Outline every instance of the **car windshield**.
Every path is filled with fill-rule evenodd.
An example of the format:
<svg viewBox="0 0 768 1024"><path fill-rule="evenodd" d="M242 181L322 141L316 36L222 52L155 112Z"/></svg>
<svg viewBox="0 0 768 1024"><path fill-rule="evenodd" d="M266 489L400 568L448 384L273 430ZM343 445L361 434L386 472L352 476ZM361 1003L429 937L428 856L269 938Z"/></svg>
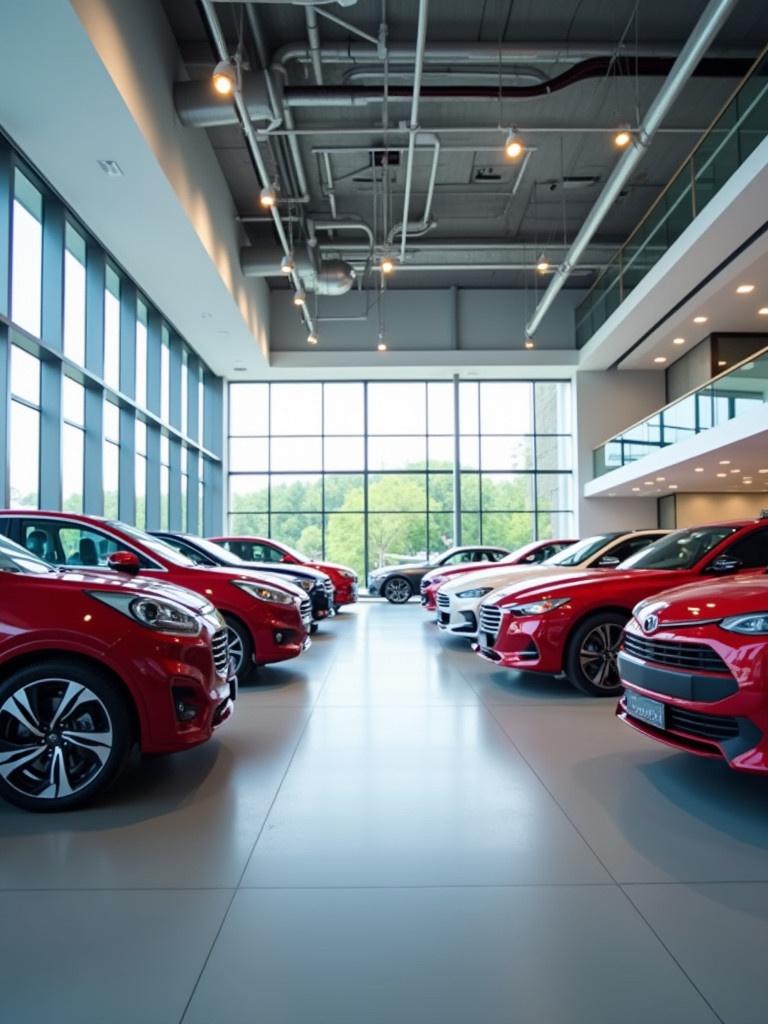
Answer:
<svg viewBox="0 0 768 1024"><path fill-rule="evenodd" d="M197 537L191 538L180 537L180 543L184 543L205 553L218 563L236 566L248 565L244 559L226 549L222 546L209 540Z"/></svg>
<svg viewBox="0 0 768 1024"><path fill-rule="evenodd" d="M619 534L606 534L593 536L571 546L543 561L540 565L557 565L568 566L579 565L589 558Z"/></svg>
<svg viewBox="0 0 768 1024"><path fill-rule="evenodd" d="M280 548L298 561L302 562L306 562L310 560L307 556L297 550L287 545L281 543Z"/></svg>
<svg viewBox="0 0 768 1024"><path fill-rule="evenodd" d="M0 571L9 573L46 574L54 571L50 565L27 550L5 537L0 535Z"/></svg>
<svg viewBox="0 0 768 1024"><path fill-rule="evenodd" d="M122 521L109 521L107 525L120 532L166 560L178 566L193 567L197 564L191 559L181 553L166 542Z"/></svg>
<svg viewBox="0 0 768 1024"><path fill-rule="evenodd" d="M681 530L660 539L641 551L621 563L621 569L689 569L727 537L736 532L737 527L729 526L715 526L713 527Z"/></svg>

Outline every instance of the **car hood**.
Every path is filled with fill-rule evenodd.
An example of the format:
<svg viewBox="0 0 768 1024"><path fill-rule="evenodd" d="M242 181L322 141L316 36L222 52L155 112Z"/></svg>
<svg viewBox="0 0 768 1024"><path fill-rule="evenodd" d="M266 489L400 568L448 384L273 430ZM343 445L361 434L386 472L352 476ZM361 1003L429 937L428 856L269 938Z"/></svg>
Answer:
<svg viewBox="0 0 768 1024"><path fill-rule="evenodd" d="M135 594L136 598L145 597L173 600L192 611L201 614L209 614L213 606L210 601L198 593L175 584L151 579L146 577L112 574L105 574L97 570L81 569L75 570L63 569L56 572L55 576L60 582L77 586L80 590L85 589Z"/></svg>
<svg viewBox="0 0 768 1024"><path fill-rule="evenodd" d="M224 582L228 580L233 582L238 580L249 583L261 583L265 585L277 587L300 599L305 597L304 591L299 587L293 584L284 577L274 574L247 569L243 570L237 570L232 568L200 566L194 566L186 570L191 574L211 575L216 577L216 582Z"/></svg>
<svg viewBox="0 0 768 1024"><path fill-rule="evenodd" d="M311 579L318 583L323 583L329 578L327 573L309 566L290 563L282 563L279 567L272 563L248 562L242 569L262 575L273 575L278 578L289 576L300 578ZM230 566L230 570L239 571Z"/></svg>
<svg viewBox="0 0 768 1024"><path fill-rule="evenodd" d="M743 614L768 611L768 577L763 569L743 575L727 577L689 584L664 591L638 604L633 613L640 621L652 614L657 616L659 626L686 623L693 625L721 620L726 617Z"/></svg>
<svg viewBox="0 0 768 1024"><path fill-rule="evenodd" d="M571 595L585 589L594 592L595 588L603 589L607 598L621 595L624 584L636 585L642 581L643 589L653 593L673 587L676 577L689 575L686 571L670 569L664 570L632 570L620 571L605 569L564 571L564 566L557 572L554 566L548 572L546 578L535 578L537 574L532 571L526 580L510 583L489 596L488 603L506 605L525 600Z"/></svg>
<svg viewBox="0 0 768 1024"><path fill-rule="evenodd" d="M373 577L378 577L388 575L393 573L406 574L416 572L423 573L435 567L428 563L404 563L402 564L387 566L372 571L369 575Z"/></svg>
<svg viewBox="0 0 768 1024"><path fill-rule="evenodd" d="M441 585L441 592L452 596L465 589L486 586L490 586L495 590L511 585L529 585L534 579L542 580L547 577L558 577L564 575L570 576L575 573L579 573L578 567L571 568L558 566L544 566L540 565L535 566L509 565L479 572L464 575L458 579L449 581Z"/></svg>
<svg viewBox="0 0 768 1024"><path fill-rule="evenodd" d="M477 572L492 568L499 563L487 562L478 562L470 565L465 565L449 567L439 567L431 569L425 575L423 579L426 583L430 583L434 579L439 576L450 578L471 572ZM512 566L512 563L507 564Z"/></svg>

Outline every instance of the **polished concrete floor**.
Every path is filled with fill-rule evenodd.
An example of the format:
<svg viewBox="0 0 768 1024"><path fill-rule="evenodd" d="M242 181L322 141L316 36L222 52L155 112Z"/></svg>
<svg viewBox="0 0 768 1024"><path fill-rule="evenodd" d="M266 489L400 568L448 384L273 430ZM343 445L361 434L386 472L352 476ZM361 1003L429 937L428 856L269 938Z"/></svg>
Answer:
<svg viewBox="0 0 768 1024"><path fill-rule="evenodd" d="M764 1024L768 1016L768 782L730 774L722 765L678 755L642 739L614 721L612 702L590 701L562 682L496 671L456 641L445 641L419 607L367 603L336 617L299 662L262 671L262 685L242 691L235 716L209 745L186 755L134 764L100 805L71 815L34 816L0 804L0 1019L11 1024L403 1024Z"/></svg>

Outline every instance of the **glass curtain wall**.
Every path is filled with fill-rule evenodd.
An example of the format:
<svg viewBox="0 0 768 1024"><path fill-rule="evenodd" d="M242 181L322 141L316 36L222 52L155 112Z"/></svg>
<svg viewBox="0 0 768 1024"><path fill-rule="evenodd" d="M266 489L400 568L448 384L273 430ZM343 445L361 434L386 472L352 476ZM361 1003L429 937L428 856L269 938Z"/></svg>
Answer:
<svg viewBox="0 0 768 1024"><path fill-rule="evenodd" d="M350 564L362 575L375 566L438 553L454 543L484 542L513 548L536 538L573 535L571 383L558 381L461 381L458 386L458 423L455 417L456 399L453 381L388 382L234 383L229 386L229 526L232 533L270 536L301 549L305 554ZM454 454L459 445L460 539L454 529Z"/></svg>
<svg viewBox="0 0 768 1024"><path fill-rule="evenodd" d="M135 284L5 137L0 134L0 382L4 381L8 397L0 412L0 505L49 508L119 517L150 529L162 526L212 533L220 531L223 510L222 483L223 424L217 426L223 385L145 295L139 295Z"/></svg>

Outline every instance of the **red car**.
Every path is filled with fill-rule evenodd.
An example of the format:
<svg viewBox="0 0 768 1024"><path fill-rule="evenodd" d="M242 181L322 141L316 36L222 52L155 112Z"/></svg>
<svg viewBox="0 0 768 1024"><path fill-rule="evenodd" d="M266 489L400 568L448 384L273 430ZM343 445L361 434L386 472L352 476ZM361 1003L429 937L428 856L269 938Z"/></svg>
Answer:
<svg viewBox="0 0 768 1024"><path fill-rule="evenodd" d="M636 603L671 587L710 579L714 575L755 570L768 566L768 518L759 520L715 524L698 528L679 530L666 536L630 558L608 575L598 570L512 584L492 594L480 606L478 642L474 649L484 658L506 667L550 674L564 672L575 686L591 696L611 696L622 691L617 668L617 657L623 629Z"/></svg>
<svg viewBox="0 0 768 1024"><path fill-rule="evenodd" d="M576 540L562 540L535 541L516 549L495 562L475 562L441 567L428 571L421 581L420 588L421 604L428 611L437 611L436 596L438 588L446 581L464 573L475 572L504 565L535 564L543 561L576 542Z"/></svg>
<svg viewBox="0 0 768 1024"><path fill-rule="evenodd" d="M106 786L117 774L135 742L143 752L170 752L192 747L209 739L214 729L231 714L232 696L226 628L212 604L198 595L166 583L76 569L56 569L0 535L0 795L29 810L56 811L77 807Z"/></svg>
<svg viewBox="0 0 768 1024"><path fill-rule="evenodd" d="M225 547L245 561L254 562L270 562L294 564L308 567L325 573L330 577L335 589L335 610L344 605L355 603L358 598L358 576L352 569L338 564L313 560L286 545L271 539L249 536L233 537L218 537L209 539Z"/></svg>
<svg viewBox="0 0 768 1024"><path fill-rule="evenodd" d="M298 656L309 644L308 630L312 619L311 602L301 589L266 573L200 566L159 539L124 523L96 517L57 512L12 510L0 512L0 532L53 565L107 568L110 556L119 551L133 554L133 570L147 577L168 581L201 594L221 612L226 623L235 670L239 683L246 682L256 665L282 661Z"/></svg>
<svg viewBox="0 0 768 1024"><path fill-rule="evenodd" d="M768 773L768 578L763 574L677 588L638 604L627 627L618 661L619 672L625 691L617 710L618 718L647 736L699 756L724 759L734 770Z"/></svg>

